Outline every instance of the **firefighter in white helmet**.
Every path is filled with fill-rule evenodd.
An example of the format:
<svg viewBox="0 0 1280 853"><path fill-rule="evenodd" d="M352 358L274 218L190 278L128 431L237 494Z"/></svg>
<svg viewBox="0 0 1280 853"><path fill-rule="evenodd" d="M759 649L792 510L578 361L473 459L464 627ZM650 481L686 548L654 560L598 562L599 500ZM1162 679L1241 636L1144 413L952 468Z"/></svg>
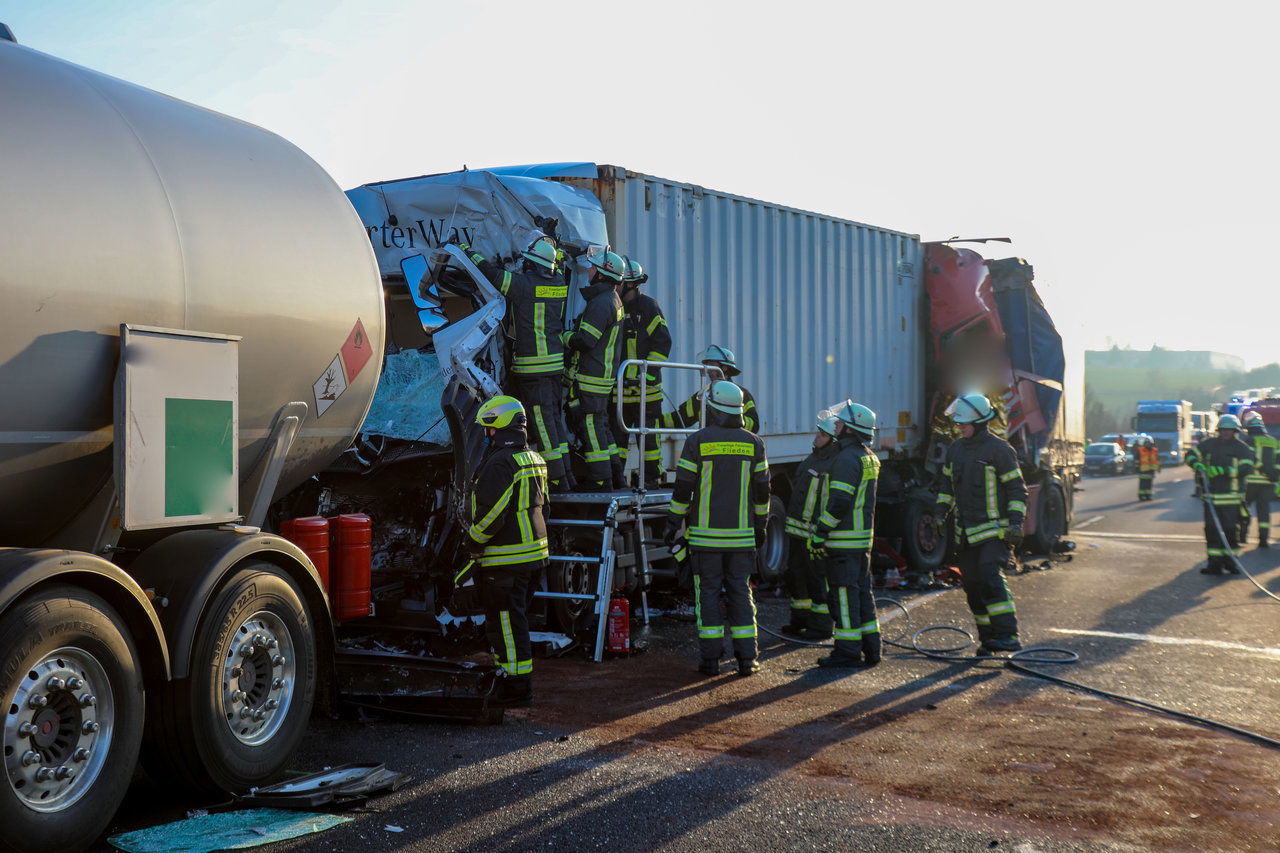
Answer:
<svg viewBox="0 0 1280 853"><path fill-rule="evenodd" d="M610 426L609 401L615 385L617 369L623 359L624 333L624 312L618 289L625 273L625 261L613 251L602 250L589 256L587 262L591 271L588 285L580 290L587 303L571 331L565 334L567 348L576 354L573 393L578 412L579 437L584 445L587 471L586 490L607 490L623 488L621 452L617 446Z"/></svg>
<svg viewBox="0 0 1280 853"><path fill-rule="evenodd" d="M1015 451L1007 442L989 432L988 426L997 413L988 399L980 393L958 395L945 412L959 426L961 438L950 445L943 471L943 482L934 512L939 527L954 508L957 560L967 601L977 626L980 644L979 655L1020 650L1015 603L1001 572L1023 540L1022 528L1027 509L1027 492Z"/></svg>
<svg viewBox="0 0 1280 853"><path fill-rule="evenodd" d="M1237 416L1228 414L1219 418L1217 435L1202 441L1192 466L1204 486L1202 493L1207 562L1199 571L1204 574L1240 573L1234 561L1239 552L1238 536L1243 502L1242 485L1254 468L1254 458L1251 450L1239 437L1241 424Z"/></svg>

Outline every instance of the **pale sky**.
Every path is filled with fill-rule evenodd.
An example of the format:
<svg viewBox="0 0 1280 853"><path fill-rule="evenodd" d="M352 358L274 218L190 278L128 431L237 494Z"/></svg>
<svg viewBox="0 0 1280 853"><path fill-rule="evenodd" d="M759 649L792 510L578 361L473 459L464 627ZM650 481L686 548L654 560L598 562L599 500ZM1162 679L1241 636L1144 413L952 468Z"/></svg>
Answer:
<svg viewBox="0 0 1280 853"><path fill-rule="evenodd" d="M1280 301L1266 247L1280 228L1276 97L1280 4L1149 2L710 2L341 2L337 0L100 3L83 0L10 0L0 10L22 44L267 127L308 151L347 189L366 182L472 167L550 161L594 161L918 234L925 238L1006 235L1036 268L1039 288L1070 342L1084 349L1120 345L1216 350L1242 356L1251 367L1280 360L1275 324Z"/></svg>

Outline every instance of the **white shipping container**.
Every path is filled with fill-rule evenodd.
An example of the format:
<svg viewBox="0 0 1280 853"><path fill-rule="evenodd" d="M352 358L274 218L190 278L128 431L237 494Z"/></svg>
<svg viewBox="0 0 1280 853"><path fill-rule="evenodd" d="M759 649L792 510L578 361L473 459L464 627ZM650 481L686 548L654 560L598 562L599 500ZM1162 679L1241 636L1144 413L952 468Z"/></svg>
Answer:
<svg viewBox="0 0 1280 853"><path fill-rule="evenodd" d="M590 189L603 203L616 250L639 261L651 278L644 288L661 303L675 339L672 361L692 362L709 343L732 348L742 369L741 383L756 398L772 463L797 461L809 453L817 411L849 397L872 408L879 415L881 455L918 455L927 436L924 414L925 295L922 280L922 246L917 236L602 165L597 179L569 179L570 183ZM696 387L692 373L672 371L663 381L671 406L683 401Z"/></svg>

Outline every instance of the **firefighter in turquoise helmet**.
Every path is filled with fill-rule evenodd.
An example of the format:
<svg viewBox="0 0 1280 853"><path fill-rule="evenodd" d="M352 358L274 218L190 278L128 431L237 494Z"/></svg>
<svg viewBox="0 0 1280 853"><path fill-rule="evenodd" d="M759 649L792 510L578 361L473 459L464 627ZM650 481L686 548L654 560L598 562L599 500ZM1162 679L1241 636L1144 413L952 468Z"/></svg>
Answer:
<svg viewBox="0 0 1280 853"><path fill-rule="evenodd" d="M624 310L624 358L628 360L643 360L660 363L669 360L672 347L672 337L665 317L657 300L639 289L649 279L639 263L624 257L625 269L620 296ZM609 411L613 420L613 435L619 448L621 461L625 464L631 437L624 426L639 427L643 401L644 427L658 428L662 413L663 390L660 366L654 364L645 368L643 380L639 365L630 365L626 370L623 387L623 423L617 420L616 394ZM657 433L648 433L641 442L641 435L636 435L637 446L642 448L642 481L646 489L659 488L662 475L661 455Z"/></svg>
<svg viewBox="0 0 1280 853"><path fill-rule="evenodd" d="M547 470L545 460L527 444L525 407L515 397L499 395L481 405L475 418L490 440L471 485L470 522L466 532L467 549L476 568L476 576L485 612L485 629L497 663L507 675L499 681L498 704L527 705L532 699L532 658L527 611L532 577L546 566L549 556L547 529Z"/></svg>
<svg viewBox="0 0 1280 853"><path fill-rule="evenodd" d="M826 580L828 609L833 620L834 652L818 661L819 666L833 668L872 667L881 660L881 640L872 591L871 567L876 499L880 461L873 448L877 415L866 406L847 399L827 411L836 421L837 451L819 494L816 517L809 536L808 549Z"/></svg>
<svg viewBox="0 0 1280 853"><path fill-rule="evenodd" d="M1217 435L1202 441L1192 466L1203 485L1202 498L1204 505L1204 532L1206 540L1206 565L1199 570L1202 574L1240 573L1234 559L1239 555L1239 536L1244 497L1241 488L1255 468L1253 450L1240 439L1241 423L1237 416L1227 413L1219 419Z"/></svg>
<svg viewBox="0 0 1280 853"><path fill-rule="evenodd" d="M693 395L673 411L663 414L661 423L664 428L687 428L700 422L702 406L702 399L706 391L705 387ZM718 378L733 380L741 373L734 354L728 347L713 344L698 354L698 361L707 366L716 368L720 375ZM744 398L743 420L745 429L752 432L759 432L761 422L754 398L746 388L735 382L741 388Z"/></svg>
<svg viewBox="0 0 1280 853"><path fill-rule="evenodd" d="M980 642L979 655L1020 650L1015 603L1001 572L1022 542L1027 493L1016 452L1007 442L989 432L988 426L997 414L989 399L978 392L958 395L945 412L960 429L961 438L949 445L942 473L943 479L935 509L935 518L941 528L950 512L955 511L956 558L969 608L975 618Z"/></svg>
<svg viewBox="0 0 1280 853"><path fill-rule="evenodd" d="M618 290L625 272L625 262L621 256L606 249L588 256L589 284L580 290L586 304L572 331L566 333L566 346L575 354L576 362L573 378L573 395L578 413L577 423L585 453L587 472L586 489L592 491L624 488L622 457L611 428L609 401L614 390L617 370L623 359L624 333L624 312Z"/></svg>
<svg viewBox="0 0 1280 853"><path fill-rule="evenodd" d="M749 582L757 561L757 549L764 541L770 501L769 469L763 440L742 427L743 393L734 383L723 380L713 383L708 392L708 425L687 437L677 469L664 539L671 548L683 524L692 563L702 674L718 675L727 629L740 675L748 676L758 671L756 611ZM722 612L722 591L726 602Z"/></svg>
<svg viewBox="0 0 1280 853"><path fill-rule="evenodd" d="M808 543L820 508L819 504L831 467L841 448L836 438L838 430L836 416L824 412L818 415L812 451L799 465L793 478L785 525L786 534L790 537L785 583L790 597L790 622L780 630L789 636L818 640L829 639L832 634L832 622L827 597L827 584L819 563L808 551Z"/></svg>

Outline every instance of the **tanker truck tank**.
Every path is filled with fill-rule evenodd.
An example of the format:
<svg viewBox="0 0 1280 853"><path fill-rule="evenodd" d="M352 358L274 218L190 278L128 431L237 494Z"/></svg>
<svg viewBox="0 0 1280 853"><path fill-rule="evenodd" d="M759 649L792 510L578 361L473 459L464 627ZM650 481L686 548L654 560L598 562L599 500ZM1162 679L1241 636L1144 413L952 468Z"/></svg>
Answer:
<svg viewBox="0 0 1280 853"><path fill-rule="evenodd" d="M309 407L275 490L280 495L335 459L358 431L377 385L384 344L382 293L375 257L354 210L326 172L301 150L266 130L95 72L0 38L0 111L4 126L0 158L0 307L0 544L32 546L48 541L107 483L112 471L112 392L122 323L240 336L240 466L242 479L262 454L273 420L285 402L305 401Z"/></svg>

